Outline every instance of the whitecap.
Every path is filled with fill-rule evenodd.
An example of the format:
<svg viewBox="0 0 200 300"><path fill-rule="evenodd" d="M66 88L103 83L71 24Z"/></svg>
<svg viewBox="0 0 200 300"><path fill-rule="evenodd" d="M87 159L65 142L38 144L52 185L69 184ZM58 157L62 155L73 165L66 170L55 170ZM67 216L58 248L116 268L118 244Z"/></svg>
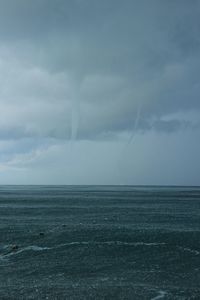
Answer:
<svg viewBox="0 0 200 300"><path fill-rule="evenodd" d="M113 241L106 241L102 242L88 241L73 241L75 242L71 242L65 243L51 247L43 247L35 245L31 245L20 249L20 248L12 252L9 245L5 245L3 248L8 250L7 253L0 255L0 259L8 258L8 257L16 255L26 251L36 251L36 252L40 251L44 251L48 250L61 248L67 246L78 246L85 245L83 246L90 245L95 245L99 246L103 245L114 246L135 246L133 247L145 246L149 247L150 246L156 246L165 245L165 243L155 243L137 242L133 242Z"/></svg>
<svg viewBox="0 0 200 300"><path fill-rule="evenodd" d="M114 241L108 241L107 242L103 242L100 244L116 245L118 245L122 246L120 245L124 246L122 245L129 246L156 246L165 245L165 243L155 243L139 242L130 242Z"/></svg>
<svg viewBox="0 0 200 300"><path fill-rule="evenodd" d="M23 252L28 251L42 251L52 249L48 247L42 247L34 245L30 245L32 246L28 246L20 249L19 250L10 252L1 256L4 258L5 257L9 257Z"/></svg>
<svg viewBox="0 0 200 300"><path fill-rule="evenodd" d="M166 295L167 293L164 291L159 291L159 294L155 297L150 300L156 300L163 299Z"/></svg>
<svg viewBox="0 0 200 300"><path fill-rule="evenodd" d="M138 242L132 242L114 241L105 241L101 242L89 241L83 241L77 242L79 241L76 241L72 242L64 243L54 247L51 248L58 248L66 246L73 246L90 245L106 245L111 246L115 245L120 246L136 246L134 247L143 246L158 246L167 244L165 243L156 243Z"/></svg>
<svg viewBox="0 0 200 300"><path fill-rule="evenodd" d="M189 248L184 247L180 247L178 248L184 251L189 252L196 255L199 255L200 253L199 251Z"/></svg>

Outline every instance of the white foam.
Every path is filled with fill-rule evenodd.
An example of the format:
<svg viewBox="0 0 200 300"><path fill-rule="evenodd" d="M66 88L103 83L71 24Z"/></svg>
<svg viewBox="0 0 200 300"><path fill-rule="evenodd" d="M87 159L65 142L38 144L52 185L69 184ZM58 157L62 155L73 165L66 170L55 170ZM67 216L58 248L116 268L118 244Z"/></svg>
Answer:
<svg viewBox="0 0 200 300"><path fill-rule="evenodd" d="M75 242L71 242L58 245L59 246L52 247L52 249L54 248L58 248L66 246L81 245L106 245L113 246L111 245L124 246L158 246L167 244L165 243L155 243L137 242L131 242L113 241L96 242L94 241L79 241L81 242L76 241Z"/></svg>
<svg viewBox="0 0 200 300"><path fill-rule="evenodd" d="M164 291L159 291L159 294L155 297L150 300L154 300L163 299L167 293Z"/></svg>
<svg viewBox="0 0 200 300"><path fill-rule="evenodd" d="M43 251L53 249L61 248L67 246L72 246L91 245L106 245L111 246L115 245L120 246L134 246L136 247L141 246L145 246L149 247L150 246L154 246L165 245L165 243L156 243L136 242L132 242L112 241L96 242L94 241L76 241L72 242L60 244L52 247L43 247L35 245L32 245L13 251L12 252L9 245L5 245L3 248L8 250L10 252L0 255L0 259L2 260L5 258L21 253L27 251Z"/></svg>
<svg viewBox="0 0 200 300"><path fill-rule="evenodd" d="M71 246L82 245L87 245L91 244L91 242L83 241L82 242L74 241L76 242L72 242L60 244L51 248L52 249L59 248L67 246Z"/></svg>
<svg viewBox="0 0 200 300"><path fill-rule="evenodd" d="M2 257L4 258L5 257L9 257L23 252L28 251L42 251L52 249L47 247L42 247L34 245L30 246L28 246L18 250L14 251L8 253L3 255Z"/></svg>
<svg viewBox="0 0 200 300"><path fill-rule="evenodd" d="M20 250L28 251L26 250L40 251L52 249L48 247L42 247L34 245L30 246L28 246Z"/></svg>
<svg viewBox="0 0 200 300"><path fill-rule="evenodd" d="M184 251L192 253L196 255L199 255L200 253L199 251L189 248L184 247L180 247L178 248Z"/></svg>
<svg viewBox="0 0 200 300"><path fill-rule="evenodd" d="M99 244L115 245L120 245L124 246L122 245L129 246L154 246L165 245L165 243L154 243L138 242L130 242L114 241L109 241L107 242L103 242Z"/></svg>

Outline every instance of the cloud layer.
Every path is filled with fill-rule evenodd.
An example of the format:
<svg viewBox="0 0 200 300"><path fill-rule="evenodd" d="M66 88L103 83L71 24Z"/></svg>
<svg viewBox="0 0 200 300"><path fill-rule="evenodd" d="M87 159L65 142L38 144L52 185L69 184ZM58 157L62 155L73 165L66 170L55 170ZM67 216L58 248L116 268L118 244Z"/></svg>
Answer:
<svg viewBox="0 0 200 300"><path fill-rule="evenodd" d="M162 147L160 142L164 136L173 143L174 137L180 138L182 133L189 132L195 141L196 148L199 148L200 103L199 99L200 91L199 79L200 75L200 18L200 1L173 0L165 1L153 0L150 4L148 0L137 1L127 0L123 2L116 0L56 0L10 0L6 1L0 0L0 137L2 145L1 161L3 170L22 166L32 174L39 160L43 169L57 161L64 161L66 156L70 157L70 141L76 141L78 152L90 152L87 148L90 144L92 165L101 154L102 148L106 145L109 159L112 165L118 165L121 149L134 140L134 135L142 135L144 140L140 147L149 147L149 153L155 152L156 148ZM77 157L71 157L77 167L74 172L73 183L86 182L79 176L83 164L77 152ZM137 176L129 172L125 161L121 173L128 173L125 183L142 182L142 176L137 182ZM93 177L95 183L104 182L97 176L99 165L94 170L90 169L87 181L88 184ZM110 174L106 182L119 183L118 179L109 171L108 162L104 164L104 171ZM149 138L154 131L157 136L155 145L151 145ZM183 135L179 144L186 145L188 140ZM127 161L134 160L136 154L132 155L129 150ZM173 158L178 157L181 150L177 146ZM50 154L53 148L57 149L52 158ZM118 153L118 157L112 158L114 152ZM43 157L49 157L48 164ZM148 182L143 174L144 184ZM66 168L62 174L68 174ZM176 177L176 182L183 182ZM158 174L153 181L157 182ZM167 182L163 175L163 183ZM199 159L195 156L194 161Z"/></svg>

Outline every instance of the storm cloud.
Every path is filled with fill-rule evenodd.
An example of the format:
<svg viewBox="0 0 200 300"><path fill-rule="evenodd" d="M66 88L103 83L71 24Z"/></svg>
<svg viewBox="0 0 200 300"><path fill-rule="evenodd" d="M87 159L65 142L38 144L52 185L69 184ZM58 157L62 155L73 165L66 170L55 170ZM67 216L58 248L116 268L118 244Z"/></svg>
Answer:
<svg viewBox="0 0 200 300"><path fill-rule="evenodd" d="M171 172L175 177L170 179L163 171L161 176L153 172L150 181L146 167L151 156L160 149L162 159L153 158L155 169L161 164L164 170L168 161L178 161L186 166L186 173L200 161L198 157L200 125L200 50L200 1L171 0L165 1L155 0L151 1L143 0L134 1L104 0L100 1L92 0L1 0L0 5L0 125L2 182L10 182L38 183L37 178L43 183L53 183L56 176L58 183L82 183L173 184L198 184L199 173L195 171L189 181L189 175L182 178L181 170L174 173L175 165ZM136 168L129 161L143 160ZM181 149L187 149L184 160L180 153ZM49 167L53 177L49 177ZM193 147L189 151L188 143ZM186 164L185 159L191 163Z"/></svg>

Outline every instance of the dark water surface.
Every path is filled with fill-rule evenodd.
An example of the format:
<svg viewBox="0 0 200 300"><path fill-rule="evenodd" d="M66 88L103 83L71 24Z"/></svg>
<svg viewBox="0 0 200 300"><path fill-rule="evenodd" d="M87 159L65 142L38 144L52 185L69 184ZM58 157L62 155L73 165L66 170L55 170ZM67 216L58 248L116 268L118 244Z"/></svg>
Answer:
<svg viewBox="0 0 200 300"><path fill-rule="evenodd" d="M162 187L120 187L78 186L0 186L0 299L120 299L200 299L200 188Z"/></svg>

